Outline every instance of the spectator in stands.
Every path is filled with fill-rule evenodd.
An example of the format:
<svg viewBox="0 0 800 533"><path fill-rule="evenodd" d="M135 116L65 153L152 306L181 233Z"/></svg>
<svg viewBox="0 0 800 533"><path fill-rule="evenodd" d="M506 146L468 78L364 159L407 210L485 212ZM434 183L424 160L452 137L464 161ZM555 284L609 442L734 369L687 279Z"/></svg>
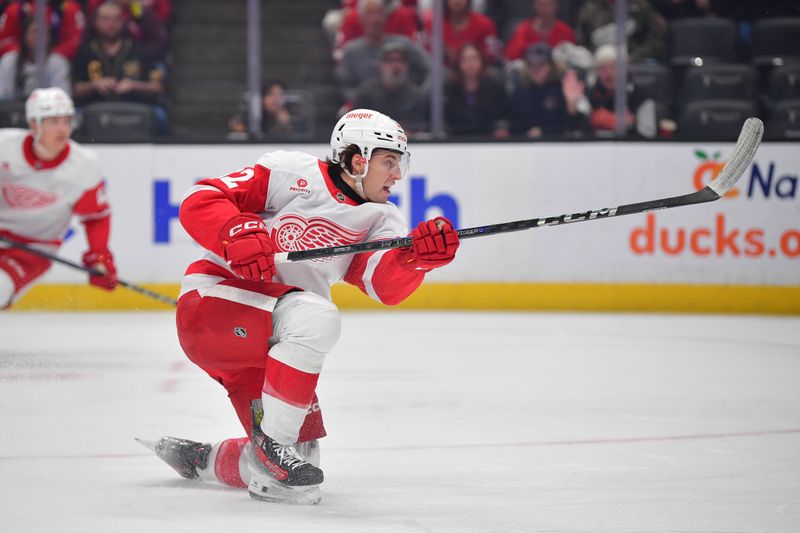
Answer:
<svg viewBox="0 0 800 533"><path fill-rule="evenodd" d="M172 12L171 0L89 0L85 0L87 7L87 14L93 16L96 9L103 3L110 1L115 1L121 5L128 15L138 18L144 13L148 11L152 12L161 24L167 25L171 22Z"/></svg>
<svg viewBox="0 0 800 533"><path fill-rule="evenodd" d="M336 70L336 74L341 86L342 94L346 100L351 101L357 88L368 80L375 78L379 75L379 57L382 46L388 43L399 43L404 47L409 67L409 81L422 88L427 85L430 68L428 56L422 48L406 36L398 35L386 35L383 22L385 14L383 0L362 0L359 5L363 16L364 36L353 40L344 47L341 61Z"/></svg>
<svg viewBox="0 0 800 533"><path fill-rule="evenodd" d="M512 133L522 134L532 139L578 131L586 129L584 110L580 104L585 100L584 87L573 71L569 70L562 76L553 62L550 47L545 43L537 43L528 48L524 55L525 68L519 75L513 78L510 99L510 109Z"/></svg>
<svg viewBox="0 0 800 533"><path fill-rule="evenodd" d="M170 22L172 10L170 0L89 0L87 6L87 14L92 19L96 10L104 2L115 2L122 7L126 22L126 28L129 35L137 42L144 53L153 59L163 60L166 52L167 38L167 26Z"/></svg>
<svg viewBox="0 0 800 533"><path fill-rule="evenodd" d="M628 35L627 44L630 61L634 63L649 59L662 61L666 52L665 42L667 27L666 22L648 0L628 0L628 13L626 28ZM594 51L604 44L613 44L616 39L616 29L614 7L615 0L586 0L578 15L576 34L578 43Z"/></svg>
<svg viewBox="0 0 800 533"><path fill-rule="evenodd" d="M334 41L334 60L339 61L345 45L349 42L366 34L366 26L375 22L365 20L369 18L377 18L380 13L380 16L383 33L393 35L402 35L413 40L417 40L419 29L419 22L415 8L387 0L379 0L380 9L373 5L377 3L367 0L349 1L345 0L346 3L355 4L344 8L342 23L337 32Z"/></svg>
<svg viewBox="0 0 800 533"><path fill-rule="evenodd" d="M137 44L126 34L124 13L122 7L113 1L98 7L93 18L94 37L83 45L74 64L74 95L76 102L82 105L102 101L121 101L145 103L153 105L161 131L166 131L166 113L161 106L164 90L165 70L163 66L146 57Z"/></svg>
<svg viewBox="0 0 800 533"><path fill-rule="evenodd" d="M494 22L501 38L506 39L510 36L517 24L527 18L532 17L531 4L531 0L488 0L486 3L485 12Z"/></svg>
<svg viewBox="0 0 800 533"><path fill-rule="evenodd" d="M457 56L455 74L445 87L445 116L448 133L455 136L462 135L491 135L497 138L505 138L509 136L507 113L507 99L503 84L487 73L485 62L480 49L474 44L468 43L462 46Z"/></svg>
<svg viewBox="0 0 800 533"><path fill-rule="evenodd" d="M470 43L477 46L484 59L491 64L500 60L499 53L500 44L494 22L487 16L472 10L471 0L446 0L444 7L444 15L443 32L446 64L450 66L456 65L459 51L464 45ZM432 10L427 10L424 17L424 26L428 48L430 48L433 29L433 17Z"/></svg>
<svg viewBox="0 0 800 533"><path fill-rule="evenodd" d="M517 26L505 49L505 56L507 60L513 60L520 59L525 51L530 45L540 42L546 42L552 49L562 42L575 43L575 35L573 29L562 21L557 19L558 7L558 0L533 0L533 6L536 16L526 19Z"/></svg>
<svg viewBox="0 0 800 533"><path fill-rule="evenodd" d="M0 57L0 100L24 100L37 86L35 50L38 30L34 17L28 16L23 20L21 46L19 51L11 51ZM49 32L44 32L48 50L44 68L45 74L44 87L57 87L71 94L70 69L69 64L65 57L52 51L49 40Z"/></svg>
<svg viewBox="0 0 800 533"><path fill-rule="evenodd" d="M408 48L403 42L388 42L382 48L380 54L379 78L367 80L359 87L353 98L353 107L372 109L391 116L401 124L408 135L428 130L427 119L427 110L428 94L409 79Z"/></svg>
<svg viewBox="0 0 800 533"><path fill-rule="evenodd" d="M589 99L592 109L590 117L591 124L595 132L611 132L615 130L616 121L615 110L615 73L617 58L616 48L612 45L603 45L595 52L596 82L589 92ZM633 84L629 84L627 99L628 108L625 113L625 127L629 132L637 126L636 113L647 99ZM655 121L655 117L651 116L648 120ZM655 124L649 128L655 131Z"/></svg>
<svg viewBox="0 0 800 533"><path fill-rule="evenodd" d="M264 85L261 96L262 108L262 114L261 129L264 136L267 140L274 139L279 139L291 137L295 130L291 113L286 107L284 93L287 85L279 81L273 81ZM231 118L229 122L229 130L233 138L245 138L248 131L246 113L242 112Z"/></svg>
<svg viewBox="0 0 800 533"><path fill-rule="evenodd" d="M64 0L59 2L49 1L46 16L49 31L58 37L53 41L52 54L56 54L70 61L75 58L83 36L85 21L80 5L75 0ZM0 55L4 55L10 52L18 52L21 48L20 38L23 34L22 27L23 19L35 17L35 0L21 0L9 4L0 20Z"/></svg>

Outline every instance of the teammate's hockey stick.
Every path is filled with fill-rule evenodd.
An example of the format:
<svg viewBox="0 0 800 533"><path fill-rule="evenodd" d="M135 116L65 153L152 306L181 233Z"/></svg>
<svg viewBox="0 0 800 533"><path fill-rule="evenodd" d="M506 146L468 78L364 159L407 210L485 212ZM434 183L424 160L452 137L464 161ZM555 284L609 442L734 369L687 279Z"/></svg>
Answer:
<svg viewBox="0 0 800 533"><path fill-rule="evenodd" d="M518 231L541 227L588 221L714 201L725 195L734 185L749 166L760 143L764 127L762 121L757 118L748 118L744 124L731 157L714 180L701 190L684 195L569 214L516 221L456 230L461 239ZM411 237L401 237L393 239L378 240L343 246L321 248L275 254L275 263L281 263L411 246L412 242Z"/></svg>
<svg viewBox="0 0 800 533"><path fill-rule="evenodd" d="M4 242L13 247L25 250L54 262L80 270L94 276L105 276L106 274L100 271L74 262L32 247L26 244L22 243L0 236L0 241ZM172 298L150 290L132 283L117 278L117 284L138 293L155 299L162 302L173 306L177 306L177 301Z"/></svg>

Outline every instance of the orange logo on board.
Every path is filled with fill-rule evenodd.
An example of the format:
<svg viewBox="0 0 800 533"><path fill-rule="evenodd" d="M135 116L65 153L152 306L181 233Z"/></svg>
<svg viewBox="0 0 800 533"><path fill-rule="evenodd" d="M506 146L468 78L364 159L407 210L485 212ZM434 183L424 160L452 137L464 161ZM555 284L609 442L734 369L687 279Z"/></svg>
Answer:
<svg viewBox="0 0 800 533"><path fill-rule="evenodd" d="M710 157L704 150L697 149L694 153L702 162L696 168L693 175L693 182L696 189L701 190L716 177L725 165L725 161L719 161L720 155L719 151L714 152ZM738 189L734 187L723 197L730 199L738 197L740 193Z"/></svg>

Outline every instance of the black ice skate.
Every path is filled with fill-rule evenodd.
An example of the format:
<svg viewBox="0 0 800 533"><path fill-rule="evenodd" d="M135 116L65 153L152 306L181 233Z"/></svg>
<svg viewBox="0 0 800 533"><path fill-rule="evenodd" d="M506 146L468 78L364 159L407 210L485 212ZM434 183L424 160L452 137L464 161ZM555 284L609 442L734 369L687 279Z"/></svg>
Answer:
<svg viewBox="0 0 800 533"><path fill-rule="evenodd" d="M139 439L135 439L154 451L158 457L165 462L183 477L189 479L197 479L199 475L197 469L206 469L212 448L212 444L205 444L189 440L166 436L153 443L149 443Z"/></svg>
<svg viewBox="0 0 800 533"><path fill-rule="evenodd" d="M322 470L307 462L297 451L293 445L286 445L278 443L263 433L260 426L263 415L263 408L260 400L253 400L251 404L253 423L252 437L251 441L256 455L272 477L284 486L295 487L315 486L323 482L324 477Z"/></svg>

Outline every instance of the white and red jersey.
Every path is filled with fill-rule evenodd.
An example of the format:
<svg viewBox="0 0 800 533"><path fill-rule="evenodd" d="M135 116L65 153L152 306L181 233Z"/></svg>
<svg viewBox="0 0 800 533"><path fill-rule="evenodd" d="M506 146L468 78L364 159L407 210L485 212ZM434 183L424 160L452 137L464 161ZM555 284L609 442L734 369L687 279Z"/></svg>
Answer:
<svg viewBox="0 0 800 533"><path fill-rule="evenodd" d="M110 212L97 155L93 152L72 141L52 160L46 161L39 159L33 149L33 136L25 129L1 129L0 134L0 234L20 242L47 245L55 247L59 246L67 230L72 216L77 215L86 226L88 240L92 249L103 249L107 247Z"/></svg>
<svg viewBox="0 0 800 533"><path fill-rule="evenodd" d="M222 177L203 180L189 190L181 203L180 219L187 232L208 251L202 259L190 265L183 280L181 295L195 289L210 287L223 280L236 277L222 257L220 230L231 218L242 213L257 214L264 220L272 239L279 251L285 252L358 243L369 240L392 238L409 234L404 217L394 204L365 202L339 178L329 176L325 162L302 152L275 151L265 154L252 166ZM377 301L391 305L397 304L413 292L423 280L424 272L405 267L410 258L410 249L395 249L367 253L278 264L273 281L298 287L330 299L330 286L341 280L353 284Z"/></svg>

